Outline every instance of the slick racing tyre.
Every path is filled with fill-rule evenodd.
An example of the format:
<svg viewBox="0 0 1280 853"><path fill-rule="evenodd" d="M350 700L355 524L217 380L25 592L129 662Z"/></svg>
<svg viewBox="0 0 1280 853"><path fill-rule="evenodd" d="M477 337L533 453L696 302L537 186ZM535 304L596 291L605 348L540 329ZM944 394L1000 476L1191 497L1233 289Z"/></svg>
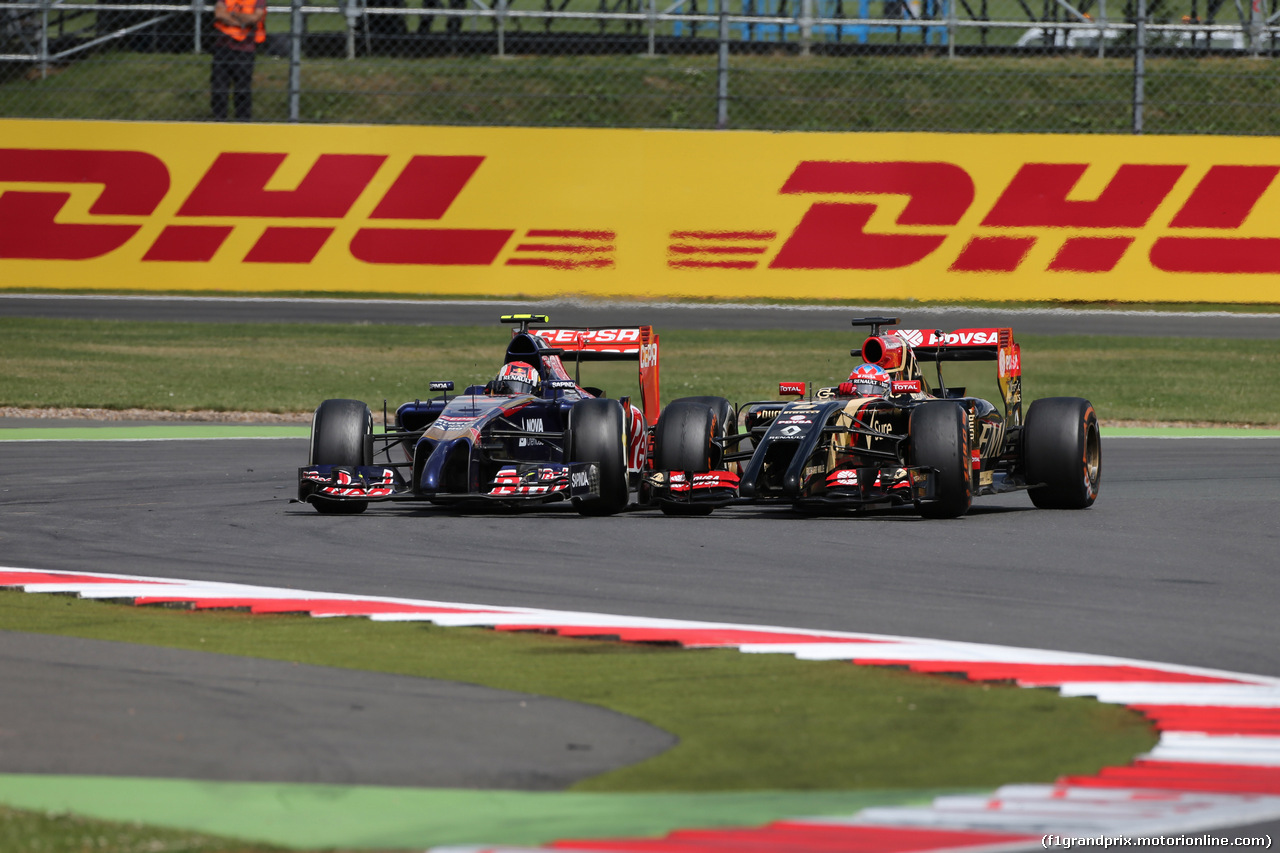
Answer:
<svg viewBox="0 0 1280 853"><path fill-rule="evenodd" d="M722 439L726 436L736 434L738 430L736 409L730 401L724 398L715 396L694 396L681 398L671 401L673 405L678 403L691 402L698 403L710 408L715 418L716 428L715 433L716 437ZM720 444L712 447L710 470L718 469L726 467L722 460L725 450Z"/></svg>
<svg viewBox="0 0 1280 853"><path fill-rule="evenodd" d="M372 443L373 421L370 409L361 401L345 399L331 399L323 402L315 411L313 417L309 458L309 465L336 465L353 467L372 464ZM311 502L318 512L332 514L356 514L367 510L368 501L327 499L313 496Z"/></svg>
<svg viewBox="0 0 1280 853"><path fill-rule="evenodd" d="M910 461L913 466L936 468L936 500L916 501L916 508L926 519L956 518L965 514L971 506L973 491L968 423L964 408L958 404L940 401L922 405L912 410L909 423Z"/></svg>
<svg viewBox="0 0 1280 853"><path fill-rule="evenodd" d="M623 408L618 401L606 398L583 399L573 406L569 415L568 462L598 462L600 474L598 499L574 499L574 504L581 515L611 515L625 509L629 501L629 493L625 422Z"/></svg>
<svg viewBox="0 0 1280 853"><path fill-rule="evenodd" d="M1038 399L1032 402L1028 410L1022 434L1022 449L1026 478L1032 503L1038 508L1081 509L1091 506L1098 495L1101 466L1101 450L1099 429L1096 414L1090 402L1080 398L1058 397Z"/></svg>
<svg viewBox="0 0 1280 853"><path fill-rule="evenodd" d="M717 414L705 401L720 398L684 398L672 402L663 411L656 426L654 437L655 469L662 472L681 471L689 475L709 471L716 467L720 450L713 440L718 434L722 435ZM714 507L699 504L662 501L659 505L662 512L668 515L708 515Z"/></svg>

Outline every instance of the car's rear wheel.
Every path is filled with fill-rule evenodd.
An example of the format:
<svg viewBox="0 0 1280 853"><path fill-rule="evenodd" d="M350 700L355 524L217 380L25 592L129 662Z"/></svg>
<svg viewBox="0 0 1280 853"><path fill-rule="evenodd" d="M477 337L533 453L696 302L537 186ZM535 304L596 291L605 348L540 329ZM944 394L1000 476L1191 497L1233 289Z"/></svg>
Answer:
<svg viewBox="0 0 1280 853"><path fill-rule="evenodd" d="M721 422L712 406L706 400L717 401L721 398L684 398L672 402L663 410L655 429L655 469L662 472L677 471L685 472L687 480L691 482L693 474L710 471L715 467L720 450L713 440L718 434L723 435ZM669 515L706 515L712 512L713 507L701 504L664 501L659 504L662 513Z"/></svg>
<svg viewBox="0 0 1280 853"><path fill-rule="evenodd" d="M372 464L372 442L373 422L371 410L361 401L345 399L331 399L323 402L315 411L313 416L309 457L309 465L335 465L353 467ZM318 512L329 514L357 514L366 510L369 502L357 500L336 500L313 496L311 502Z"/></svg>
<svg viewBox="0 0 1280 853"><path fill-rule="evenodd" d="M956 518L965 514L971 506L973 492L968 424L964 408L958 404L946 402L925 403L912 410L909 423L910 456L912 466L935 468L936 499L916 502L916 508L926 519Z"/></svg>
<svg viewBox="0 0 1280 853"><path fill-rule="evenodd" d="M1089 401L1080 398L1059 397L1036 399L1029 407L1022 435L1022 448L1026 477L1032 502L1037 508L1082 509L1091 506L1098 496L1101 467L1101 449L1099 428L1095 411Z"/></svg>
<svg viewBox="0 0 1280 853"><path fill-rule="evenodd" d="M599 497L595 499L574 499L574 505L582 515L610 515L625 509L629 501L629 496L625 420L622 406L617 400L597 398L581 400L570 409L568 447L567 457L570 462L596 462L599 468Z"/></svg>

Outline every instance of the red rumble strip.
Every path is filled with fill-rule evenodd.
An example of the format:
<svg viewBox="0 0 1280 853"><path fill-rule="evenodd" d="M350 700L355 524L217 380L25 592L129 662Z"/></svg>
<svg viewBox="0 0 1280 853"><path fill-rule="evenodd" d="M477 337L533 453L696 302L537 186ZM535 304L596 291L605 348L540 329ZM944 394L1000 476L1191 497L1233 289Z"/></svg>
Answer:
<svg viewBox="0 0 1280 853"><path fill-rule="evenodd" d="M31 591L73 591L82 596L151 604L187 603L194 608L237 607L256 613L303 612L316 616L362 616L377 621L424 621L446 626L482 626L507 631L542 631L570 637L613 637L622 641L734 647L745 653L781 653L805 660L842 660L861 665L898 666L924 673L957 673L976 681L1002 680L1028 687L1055 687L1063 696L1089 696L1145 714L1161 735L1155 748L1124 766L1105 768L1093 776L1066 776L1051 784L1008 784L987 795L939 796L928 806L866 808L847 816L799 817L755 827L677 830L661 838L566 839L542 849L640 853L889 853L900 851L966 851L980 853L1031 849L1047 837L1151 836L1257 823L1280 818L1280 679L1113 657L916 638L504 607L333 594L205 582L0 568L0 586L19 586ZM515 853L529 848L453 846L449 853Z"/></svg>

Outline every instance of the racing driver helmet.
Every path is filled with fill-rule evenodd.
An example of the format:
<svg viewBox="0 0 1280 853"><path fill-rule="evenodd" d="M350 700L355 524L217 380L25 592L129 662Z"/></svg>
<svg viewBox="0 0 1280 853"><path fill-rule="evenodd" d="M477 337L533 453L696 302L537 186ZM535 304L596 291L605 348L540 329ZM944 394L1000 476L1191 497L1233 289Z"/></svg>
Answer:
<svg viewBox="0 0 1280 853"><path fill-rule="evenodd" d="M493 392L497 394L516 395L534 393L540 382L539 374L533 366L525 362L516 361L505 364L492 384Z"/></svg>
<svg viewBox="0 0 1280 853"><path fill-rule="evenodd" d="M862 397L883 396L888 395L891 385L891 379L887 371L878 365L865 363L855 368L850 375L848 382L854 395Z"/></svg>

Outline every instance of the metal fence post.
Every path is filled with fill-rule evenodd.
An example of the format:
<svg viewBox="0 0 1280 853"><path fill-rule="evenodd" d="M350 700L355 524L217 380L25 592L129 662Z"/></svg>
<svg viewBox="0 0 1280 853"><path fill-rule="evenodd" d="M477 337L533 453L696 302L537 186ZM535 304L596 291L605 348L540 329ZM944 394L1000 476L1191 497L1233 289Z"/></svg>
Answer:
<svg viewBox="0 0 1280 853"><path fill-rule="evenodd" d="M1145 21L1147 12L1145 0L1137 0L1134 59L1133 120L1133 134L1143 134L1143 124L1145 69L1145 42L1146 38Z"/></svg>
<svg viewBox="0 0 1280 853"><path fill-rule="evenodd" d="M811 52L813 17L813 0L802 0L801 5L800 32L801 44L800 55L808 57Z"/></svg>
<svg viewBox="0 0 1280 853"><path fill-rule="evenodd" d="M1250 6L1249 39L1249 52L1251 56L1256 58L1261 54L1264 30L1266 24L1265 15L1262 5L1262 0L1251 0Z"/></svg>
<svg viewBox="0 0 1280 853"><path fill-rule="evenodd" d="M717 129L726 129L728 125L729 24L728 17L728 0L719 0L719 48L717 64Z"/></svg>
<svg viewBox="0 0 1280 853"><path fill-rule="evenodd" d="M648 0L647 8L648 14L647 27L648 25L648 55L653 58L656 54L656 17L657 13L656 0Z"/></svg>
<svg viewBox="0 0 1280 853"><path fill-rule="evenodd" d="M1107 23L1106 0L1099 0L1098 39L1098 58L1101 59L1105 58L1105 52Z"/></svg>
<svg viewBox="0 0 1280 853"><path fill-rule="evenodd" d="M507 6L507 0L499 0L496 19L497 27L497 54L500 58L505 57L505 25Z"/></svg>
<svg viewBox="0 0 1280 853"><path fill-rule="evenodd" d="M39 66L42 80L47 79L49 66L49 45L48 40L49 18L49 7L51 0L41 0L41 24L39 46Z"/></svg>
<svg viewBox="0 0 1280 853"><path fill-rule="evenodd" d="M948 59L955 59L955 46L957 31L957 23L956 0L945 0L946 4L946 9L948 52Z"/></svg>
<svg viewBox="0 0 1280 853"><path fill-rule="evenodd" d="M204 7L202 0L192 0L193 24L193 53L198 54L201 52L202 35L202 16Z"/></svg>
<svg viewBox="0 0 1280 853"><path fill-rule="evenodd" d="M300 116L300 89L301 51L303 28L302 0L291 0L291 14L290 35L291 41L289 67L289 121L298 123Z"/></svg>

